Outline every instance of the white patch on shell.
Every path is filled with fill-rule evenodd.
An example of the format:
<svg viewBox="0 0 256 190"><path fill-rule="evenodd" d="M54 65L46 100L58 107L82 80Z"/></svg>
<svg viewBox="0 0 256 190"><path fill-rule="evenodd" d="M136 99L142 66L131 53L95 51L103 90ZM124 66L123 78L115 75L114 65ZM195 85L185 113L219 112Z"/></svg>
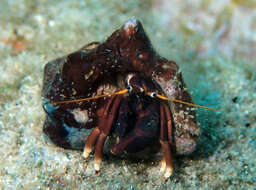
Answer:
<svg viewBox="0 0 256 190"><path fill-rule="evenodd" d="M100 45L98 43L94 43L90 45L85 47L85 50L91 50L96 48Z"/></svg>
<svg viewBox="0 0 256 190"><path fill-rule="evenodd" d="M74 116L74 119L79 123L84 123L88 122L89 118L88 115L88 111L86 110L82 110L79 108L77 108L70 111Z"/></svg>
<svg viewBox="0 0 256 190"><path fill-rule="evenodd" d="M166 81L162 78L157 78L157 80L155 79L163 90L164 92L167 96L168 97L176 98L177 94L177 86L175 80L172 80Z"/></svg>
<svg viewBox="0 0 256 190"><path fill-rule="evenodd" d="M177 113L176 114L182 118L180 119L184 119L185 117L185 112L182 110L181 110Z"/></svg>
<svg viewBox="0 0 256 190"><path fill-rule="evenodd" d="M95 95L110 94L111 94L117 90L116 86L115 86L111 84L105 83L107 84L103 84L99 86L95 94Z"/></svg>
<svg viewBox="0 0 256 190"><path fill-rule="evenodd" d="M129 30L131 28L135 28L136 27L138 23L137 19L129 19L124 25L124 30Z"/></svg>
<svg viewBox="0 0 256 190"><path fill-rule="evenodd" d="M143 54L139 54L138 58L139 56L139 59L143 59L144 57L144 55Z"/></svg>
<svg viewBox="0 0 256 190"><path fill-rule="evenodd" d="M74 88L70 89L72 90L72 95L76 95L77 93L75 89Z"/></svg>
<svg viewBox="0 0 256 190"><path fill-rule="evenodd" d="M172 69L173 67L171 65L167 64L163 64L162 67L162 68L167 70L168 69Z"/></svg>
<svg viewBox="0 0 256 190"><path fill-rule="evenodd" d="M85 80L88 80L89 77L93 75L94 71L92 69L89 73L84 75Z"/></svg>

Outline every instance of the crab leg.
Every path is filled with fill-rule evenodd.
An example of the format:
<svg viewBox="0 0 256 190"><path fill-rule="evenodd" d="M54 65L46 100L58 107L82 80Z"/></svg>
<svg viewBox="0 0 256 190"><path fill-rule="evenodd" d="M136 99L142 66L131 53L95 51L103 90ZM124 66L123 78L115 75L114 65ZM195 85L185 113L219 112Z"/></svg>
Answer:
<svg viewBox="0 0 256 190"><path fill-rule="evenodd" d="M173 172L173 168L172 159L170 145L168 142L169 141L164 141L160 140L161 145L164 152L165 169L165 171L164 178L167 179L171 176Z"/></svg>
<svg viewBox="0 0 256 190"><path fill-rule="evenodd" d="M85 143L85 145L83 155L84 159L87 159L92 150L95 143L100 133L100 131L98 127L94 128L93 130L88 137Z"/></svg>
<svg viewBox="0 0 256 190"><path fill-rule="evenodd" d="M166 119L164 111L164 106L163 108L162 104L160 104L160 141L161 147L162 145L161 141L165 141L163 140L167 139L166 135L165 131L166 132L165 128L166 124ZM164 171L166 166L165 156L163 156L161 163L161 171Z"/></svg>
<svg viewBox="0 0 256 190"><path fill-rule="evenodd" d="M95 143L98 138L98 135L99 137L101 131L100 130L98 125L97 127L93 129L93 130L88 137L85 143L85 145L84 149L83 156L85 159L88 157L92 150ZM107 103L103 113L102 118L99 122L104 121L104 123L107 116L107 112L108 112L113 101L115 97L113 97L115 96L111 97L109 101Z"/></svg>
<svg viewBox="0 0 256 190"><path fill-rule="evenodd" d="M106 115L106 119L104 122L103 121L99 127L101 131L101 133L97 141L95 153L94 155L95 159L95 170L98 171L99 171L102 155L103 146L107 136L108 136L109 133L114 119L117 113L119 105L120 105L121 100L121 96L117 96L117 98L113 101L113 105L111 108L110 112L106 112L107 116Z"/></svg>
<svg viewBox="0 0 256 190"><path fill-rule="evenodd" d="M102 132L98 138L97 142L95 146L94 161L94 167L97 174L100 170L100 165L102 158L102 152L105 140L107 135L103 133Z"/></svg>
<svg viewBox="0 0 256 190"><path fill-rule="evenodd" d="M171 150L170 143L168 142L169 136L171 133L172 126L171 125L171 117L168 105L164 103L161 103L160 106L160 143L163 150L164 154L163 158L161 162L161 170L165 170L165 176L164 174L165 179L169 178L172 174L173 172L173 168Z"/></svg>
<svg viewBox="0 0 256 190"><path fill-rule="evenodd" d="M87 139L85 143L85 147L83 156L86 159L92 150L93 146L95 145L95 152L94 156L95 160L95 164L94 165L96 172L99 172L100 168L100 165L102 157L102 151L105 140L110 130L117 111L120 104L121 98L120 94L119 96L112 96L106 105L103 115L100 121L99 120L99 125L93 130ZM95 143L95 141L96 142L96 146Z"/></svg>
<svg viewBox="0 0 256 190"><path fill-rule="evenodd" d="M171 113L169 108L168 103L164 103L163 105L165 114L166 116L167 123L168 137L167 135L169 142L170 143L168 144L173 145L173 135L172 130L173 132L172 125L172 120Z"/></svg>

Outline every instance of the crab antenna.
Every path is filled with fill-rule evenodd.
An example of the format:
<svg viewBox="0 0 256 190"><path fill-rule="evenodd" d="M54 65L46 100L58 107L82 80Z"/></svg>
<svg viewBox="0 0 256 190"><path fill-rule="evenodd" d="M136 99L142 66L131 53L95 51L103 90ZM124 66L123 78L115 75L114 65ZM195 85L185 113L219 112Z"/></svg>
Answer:
<svg viewBox="0 0 256 190"><path fill-rule="evenodd" d="M218 109L211 108L206 106L198 105L187 102L180 100L172 98L168 98L164 96L157 94L156 93L156 97L160 99L170 101L179 103L187 105L198 108L202 108L207 109L213 111L224 112Z"/></svg>
<svg viewBox="0 0 256 190"><path fill-rule="evenodd" d="M124 94L128 92L128 89L122 89L124 90L117 91L113 93L109 94L105 94L92 97L82 98L80 99L68 100L53 102L55 104L65 104L79 102L92 100L104 97L115 95L119 95Z"/></svg>

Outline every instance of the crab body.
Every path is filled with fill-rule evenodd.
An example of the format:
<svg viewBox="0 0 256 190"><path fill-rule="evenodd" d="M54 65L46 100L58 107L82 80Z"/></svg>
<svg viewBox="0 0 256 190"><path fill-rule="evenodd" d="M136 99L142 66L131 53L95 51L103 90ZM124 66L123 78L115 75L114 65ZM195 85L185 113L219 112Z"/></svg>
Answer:
<svg viewBox="0 0 256 190"><path fill-rule="evenodd" d="M142 150L152 144L159 135L160 126L159 128L160 118L159 101L153 98L146 95L142 87L151 87L155 85L149 80L145 80L145 78L139 74L128 74L126 78L127 79L125 83L129 86L130 90L129 95L123 98L120 104L114 129L115 134L119 137L119 141L110 151L115 154L119 154L125 150L126 152L131 153L135 153Z"/></svg>
<svg viewBox="0 0 256 190"><path fill-rule="evenodd" d="M146 35L140 22L135 19L129 19L121 28L116 31L103 43L94 42L67 56L50 62L45 66L43 87L42 91L43 103L43 107L46 113L46 118L43 130L50 138L54 143L65 148L81 149L85 143L84 156L86 159L95 145L95 169L98 170L105 139L113 132L119 137L120 141L112 147L111 153L118 154L124 151L131 152L136 152L141 150L150 145L155 138L159 138L161 146L164 151L163 168L167 167L166 177L170 176L172 168L171 157L171 152L174 151L179 154L188 154L195 150L197 137L201 131L196 123L196 113L191 107L174 102L169 103L161 101L145 94L152 92L156 92L171 98L176 98L188 102L193 102L187 90L178 67L173 61L169 61L156 53L152 47L150 41ZM134 89L132 93L127 94L123 94L86 101L63 104L55 104L54 102L77 99L84 97L92 97L103 94L112 93L132 85ZM88 130L91 134L88 136Z"/></svg>

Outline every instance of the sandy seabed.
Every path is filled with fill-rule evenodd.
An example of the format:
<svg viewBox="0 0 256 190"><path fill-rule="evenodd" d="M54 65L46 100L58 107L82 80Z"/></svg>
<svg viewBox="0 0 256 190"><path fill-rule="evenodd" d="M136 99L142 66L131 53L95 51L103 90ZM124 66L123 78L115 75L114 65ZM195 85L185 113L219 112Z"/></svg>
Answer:
<svg viewBox="0 0 256 190"><path fill-rule="evenodd" d="M109 1L105 0L99 1L57 1L9 0L0 2L0 148L0 189L7 189L187 189L255 189L256 183L256 109L256 3L252 0L227 0L223 1L203 0L192 0L184 2L173 0ZM43 71L44 66L48 61L67 54L92 41L102 41L127 20L133 17L140 19L156 50L162 55L177 62L181 68L186 82L196 103L222 109L224 113L212 112L205 110L198 110L198 119L201 124L202 134L199 141L198 149L192 156L175 157L175 174L165 183L159 169L158 161L153 154L149 159L144 160L120 159L111 157L103 161L101 174L96 176L93 166L93 156L86 162L82 160L82 152L73 150L66 150L56 146L47 140L42 133L42 129L45 115L42 109L40 93L42 85Z"/></svg>

